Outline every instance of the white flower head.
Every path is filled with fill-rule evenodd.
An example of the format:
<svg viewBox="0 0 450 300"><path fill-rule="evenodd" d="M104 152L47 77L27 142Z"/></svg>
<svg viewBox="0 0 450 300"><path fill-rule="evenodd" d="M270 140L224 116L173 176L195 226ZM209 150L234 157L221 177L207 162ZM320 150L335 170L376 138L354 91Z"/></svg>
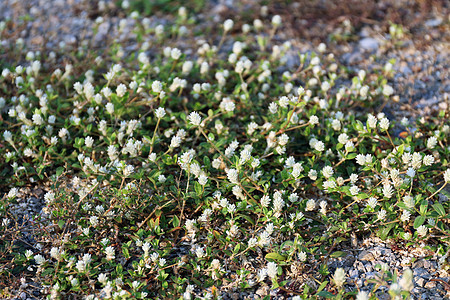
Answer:
<svg viewBox="0 0 450 300"><path fill-rule="evenodd" d="M345 274L345 270L342 268L337 268L334 274L333 279L334 282L337 287L341 287L344 285L346 276Z"/></svg>
<svg viewBox="0 0 450 300"><path fill-rule="evenodd" d="M201 121L201 116L197 113L199 112L194 111L189 114L188 119L191 123L192 125L196 126L200 126L202 119Z"/></svg>
<svg viewBox="0 0 450 300"><path fill-rule="evenodd" d="M230 19L228 19L224 22L223 27L224 25L224 31L226 32L230 31L233 27L234 25L234 21Z"/></svg>
<svg viewBox="0 0 450 300"><path fill-rule="evenodd" d="M166 113L164 108L163 107L159 107L159 108L155 110L155 116L159 119L160 119L164 117Z"/></svg>

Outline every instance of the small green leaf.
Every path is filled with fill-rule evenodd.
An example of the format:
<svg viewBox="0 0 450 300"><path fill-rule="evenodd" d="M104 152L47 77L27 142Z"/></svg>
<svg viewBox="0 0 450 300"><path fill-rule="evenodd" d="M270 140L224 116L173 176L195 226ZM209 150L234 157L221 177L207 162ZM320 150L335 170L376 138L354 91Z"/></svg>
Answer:
<svg viewBox="0 0 450 300"><path fill-rule="evenodd" d="M331 293L327 291L322 291L316 294L316 295L320 297L323 297L329 299L334 298L334 295Z"/></svg>
<svg viewBox="0 0 450 300"><path fill-rule="evenodd" d="M357 153L351 153L347 155L346 158L347 159L349 160L354 159L357 155Z"/></svg>
<svg viewBox="0 0 450 300"><path fill-rule="evenodd" d="M420 214L422 215L426 214L428 205L428 201L427 200L423 200L421 203L420 208Z"/></svg>
<svg viewBox="0 0 450 300"><path fill-rule="evenodd" d="M319 293L325 288L328 283L328 281L324 281L324 283L323 281L317 290L317 293Z"/></svg>
<svg viewBox="0 0 450 300"><path fill-rule="evenodd" d="M437 203L433 204L433 207L438 214L443 217L446 215L444 207L440 203Z"/></svg>
<svg viewBox="0 0 450 300"><path fill-rule="evenodd" d="M270 253L266 254L265 259L267 260L271 260L284 261L286 258L283 256L275 252Z"/></svg>
<svg viewBox="0 0 450 300"><path fill-rule="evenodd" d="M196 182L194 184L194 188L197 195L197 196L201 196L203 192L202 189L202 185L201 187L200 183Z"/></svg>
<svg viewBox="0 0 450 300"><path fill-rule="evenodd" d="M377 235L383 240L385 240L388 236L390 231L393 227L395 225L391 224L381 229L377 232Z"/></svg>
<svg viewBox="0 0 450 300"><path fill-rule="evenodd" d="M425 222L426 218L425 216L420 216L416 217L416 218L414 222L414 229L416 229L420 226Z"/></svg>
<svg viewBox="0 0 450 300"><path fill-rule="evenodd" d="M65 221L63 220L59 220L58 223L59 228L62 230L65 224Z"/></svg>
<svg viewBox="0 0 450 300"><path fill-rule="evenodd" d="M64 172L64 168L62 167L58 167L56 171L56 176L58 177Z"/></svg>
<svg viewBox="0 0 450 300"><path fill-rule="evenodd" d="M347 255L348 254L342 251L336 251L334 252L330 255L330 257L335 258L339 257L343 257Z"/></svg>
<svg viewBox="0 0 450 300"><path fill-rule="evenodd" d="M178 227L180 225L180 221L179 218L175 215L174 215L172 220L172 224L173 222L174 227Z"/></svg>

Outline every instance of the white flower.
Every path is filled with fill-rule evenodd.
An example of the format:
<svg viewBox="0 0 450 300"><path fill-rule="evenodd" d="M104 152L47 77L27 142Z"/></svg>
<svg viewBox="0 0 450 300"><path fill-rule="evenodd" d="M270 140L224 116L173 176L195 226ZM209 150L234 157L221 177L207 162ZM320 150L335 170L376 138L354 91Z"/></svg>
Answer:
<svg viewBox="0 0 450 300"><path fill-rule="evenodd" d="M361 154L358 154L355 159L356 159L356 162L360 165L362 166L365 165L366 161L366 159L365 155Z"/></svg>
<svg viewBox="0 0 450 300"><path fill-rule="evenodd" d="M274 102L271 102L269 106L269 109L270 113L274 114L277 113L278 109L278 105Z"/></svg>
<svg viewBox="0 0 450 300"><path fill-rule="evenodd" d="M436 146L437 142L437 138L433 136L429 138L428 137L427 144L427 148L431 150L432 149Z"/></svg>
<svg viewBox="0 0 450 300"><path fill-rule="evenodd" d="M322 171L323 176L327 179L331 177L334 173L333 168L331 166L327 166L323 168Z"/></svg>
<svg viewBox="0 0 450 300"><path fill-rule="evenodd" d="M273 15L272 22L271 20L273 26L276 27L280 26L282 21L281 17L279 15L275 15L274 17Z"/></svg>
<svg viewBox="0 0 450 300"><path fill-rule="evenodd" d="M346 276L345 274L345 270L342 268L337 268L334 274L333 279L334 282L337 287L341 287L344 285Z"/></svg>
<svg viewBox="0 0 450 300"><path fill-rule="evenodd" d="M199 176L198 181L202 186L206 185L207 181L208 181L208 177L202 174L202 175Z"/></svg>
<svg viewBox="0 0 450 300"><path fill-rule="evenodd" d="M389 121L386 117L385 117L381 119L379 125L381 129L385 131L389 129L390 122Z"/></svg>
<svg viewBox="0 0 450 300"><path fill-rule="evenodd" d="M10 131L6 130L5 132L4 130L3 136L5 140L6 141L12 144L13 142L12 137L12 133Z"/></svg>
<svg viewBox="0 0 450 300"><path fill-rule="evenodd" d="M317 171L313 169L310 169L309 173L308 171L308 177L312 180L316 180L317 178Z"/></svg>
<svg viewBox="0 0 450 300"><path fill-rule="evenodd" d="M345 145L345 150L348 152L352 152L355 148L354 143L351 141L347 141L347 143Z"/></svg>
<svg viewBox="0 0 450 300"><path fill-rule="evenodd" d="M49 204L52 203L55 199L55 193L51 191L47 192L44 196L44 200Z"/></svg>
<svg viewBox="0 0 450 300"><path fill-rule="evenodd" d="M109 247L106 247L105 251L106 255L106 259L109 261L115 259L115 251L113 247L111 246L107 246Z"/></svg>
<svg viewBox="0 0 450 300"><path fill-rule="evenodd" d="M127 88L125 84L121 84L117 87L116 92L117 96L120 97L124 96L127 90Z"/></svg>
<svg viewBox="0 0 450 300"><path fill-rule="evenodd" d="M269 262L267 265L267 275L272 279L276 278L277 277L278 267L276 263L274 262Z"/></svg>
<svg viewBox="0 0 450 300"><path fill-rule="evenodd" d="M407 196L404 196L403 201L406 206L406 207L411 208L412 208L416 205L415 204L414 198L409 195L405 195Z"/></svg>
<svg viewBox="0 0 450 300"><path fill-rule="evenodd" d="M106 104L106 109L109 114L113 114L114 112L114 104L109 102L109 103Z"/></svg>
<svg viewBox="0 0 450 300"><path fill-rule="evenodd" d="M408 177L412 178L414 177L416 173L414 169L414 168L411 167L407 169L406 174Z"/></svg>
<svg viewBox="0 0 450 300"><path fill-rule="evenodd" d="M298 259L302 262L306 261L307 259L307 255L304 251L300 251L302 252L299 252L298 257Z"/></svg>
<svg viewBox="0 0 450 300"><path fill-rule="evenodd" d="M260 282L264 281L267 275L267 269L265 268L258 270L258 272L256 276L257 277L257 281Z"/></svg>
<svg viewBox="0 0 450 300"><path fill-rule="evenodd" d="M379 210L381 211L378 211L377 216L378 219L382 220L386 218L386 216L387 212L383 209Z"/></svg>
<svg viewBox="0 0 450 300"><path fill-rule="evenodd" d="M224 22L223 27L224 25L224 31L227 32L231 30L234 25L234 21L230 19L228 19Z"/></svg>
<svg viewBox="0 0 450 300"><path fill-rule="evenodd" d="M423 158L423 164L426 166L431 166L434 162L434 157L431 155L425 155Z"/></svg>
<svg viewBox="0 0 450 300"><path fill-rule="evenodd" d="M239 184L238 175L238 171L235 169L230 169L228 170L227 171L227 176L230 182L235 184Z"/></svg>
<svg viewBox="0 0 450 300"><path fill-rule="evenodd" d="M91 224L95 227L97 226L99 222L99 218L96 216L91 216L90 219L89 218Z"/></svg>
<svg viewBox="0 0 450 300"><path fill-rule="evenodd" d="M343 133L339 135L338 138L338 142L342 144L343 145L344 145L348 142L348 138L349 138L347 134L345 133Z"/></svg>
<svg viewBox="0 0 450 300"><path fill-rule="evenodd" d="M182 52L177 48L172 48L171 51L171 58L175 60L178 60L181 56Z"/></svg>
<svg viewBox="0 0 450 300"><path fill-rule="evenodd" d="M167 179L165 175L162 174L158 176L158 180L160 183L164 183Z"/></svg>
<svg viewBox="0 0 450 300"><path fill-rule="evenodd" d="M94 140L92 137L88 136L85 139L85 143L86 147L91 148L93 146Z"/></svg>
<svg viewBox="0 0 450 300"><path fill-rule="evenodd" d="M374 197L370 197L368 200L367 205L372 208L374 209L376 206L378 202L376 198Z"/></svg>
<svg viewBox="0 0 450 300"><path fill-rule="evenodd" d="M268 207L270 204L271 199L268 197L270 196L264 195L261 199L260 201L262 206L264 207Z"/></svg>
<svg viewBox="0 0 450 300"><path fill-rule="evenodd" d="M404 271L403 275L399 282L399 284L404 291L408 291L410 292L414 287L413 278L413 274L412 270L408 268L408 269Z"/></svg>
<svg viewBox="0 0 450 300"><path fill-rule="evenodd" d="M182 66L182 73L185 74L189 74L191 71L193 67L193 62L191 61L185 61Z"/></svg>
<svg viewBox="0 0 450 300"><path fill-rule="evenodd" d="M42 255L38 254L39 255L35 255L34 258L37 264L40 265L44 264L46 261L46 260Z"/></svg>
<svg viewBox="0 0 450 300"><path fill-rule="evenodd" d="M420 153L416 152L414 152L412 156L411 163L412 167L415 169L419 169L421 167L422 163L422 157Z"/></svg>
<svg viewBox="0 0 450 300"><path fill-rule="evenodd" d="M350 191L351 195L355 196L358 195L359 191L360 191L359 187L358 187L354 185L350 188Z"/></svg>
<svg viewBox="0 0 450 300"><path fill-rule="evenodd" d="M315 209L316 205L316 201L313 199L311 199L307 201L306 206L306 211L313 211Z"/></svg>
<svg viewBox="0 0 450 300"><path fill-rule="evenodd" d="M405 210L403 210L403 212L400 218L402 222L405 222L409 221L411 214L409 211Z"/></svg>
<svg viewBox="0 0 450 300"><path fill-rule="evenodd" d="M383 193L384 197L389 198L391 198L393 196L394 192L394 190L392 186L388 183L387 183L383 185Z"/></svg>
<svg viewBox="0 0 450 300"><path fill-rule="evenodd" d="M318 124L319 122L319 118L317 116L313 115L312 115L309 120L309 123L312 125Z"/></svg>
<svg viewBox="0 0 450 300"><path fill-rule="evenodd" d="M389 85L384 85L383 88L383 92L382 90L383 95L385 95L387 97L391 96L394 93L394 89Z"/></svg>
<svg viewBox="0 0 450 300"><path fill-rule="evenodd" d="M330 83L328 81L324 81L323 83L322 81L321 87L322 91L327 92L331 87Z"/></svg>
<svg viewBox="0 0 450 300"><path fill-rule="evenodd" d="M320 152L324 151L325 147L324 143L321 141L317 141L314 145L314 149Z"/></svg>
<svg viewBox="0 0 450 300"><path fill-rule="evenodd" d="M428 232L428 228L424 225L422 225L417 228L417 232L419 236L426 236Z"/></svg>
<svg viewBox="0 0 450 300"><path fill-rule="evenodd" d="M369 294L367 292L360 290L357 295L356 298L356 300L369 300Z"/></svg>
<svg viewBox="0 0 450 300"><path fill-rule="evenodd" d="M444 179L444 180L446 183L450 182L450 169L447 169L444 173L443 175Z"/></svg>
<svg viewBox="0 0 450 300"><path fill-rule="evenodd" d="M369 113L367 123L367 127L370 128L375 129L376 127L377 122L377 118L374 116L370 114Z"/></svg>
<svg viewBox="0 0 450 300"><path fill-rule="evenodd" d="M164 108L160 107L159 108L155 110L155 116L159 119L160 119L164 117L166 113Z"/></svg>
<svg viewBox="0 0 450 300"><path fill-rule="evenodd" d="M201 119L200 115L196 112L194 111L189 114L188 119L191 123L192 124L196 126L198 126L200 125L202 120Z"/></svg>
<svg viewBox="0 0 450 300"><path fill-rule="evenodd" d="M162 83L159 81L154 81L152 84L152 91L158 94L162 91Z"/></svg>

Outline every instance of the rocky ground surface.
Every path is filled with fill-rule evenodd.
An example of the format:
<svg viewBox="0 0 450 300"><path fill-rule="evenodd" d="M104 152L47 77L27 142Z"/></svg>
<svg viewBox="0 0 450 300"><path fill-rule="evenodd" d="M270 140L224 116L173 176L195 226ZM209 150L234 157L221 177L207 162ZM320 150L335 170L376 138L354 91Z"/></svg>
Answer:
<svg viewBox="0 0 450 300"><path fill-rule="evenodd" d="M249 1L217 0L211 2L197 18L202 21L198 26L209 27L214 22L223 22L225 18L233 17L238 25L250 21L256 16L241 12L252 11L256 14L281 14L284 26L274 38L280 41L291 40L295 48L287 65L295 68L298 50L304 52L314 50L320 42L325 42L341 64L357 71L362 69L368 71L383 68L389 60L394 59L392 83L398 96L393 98L398 100L379 108L391 118L401 120L406 117L411 120L449 109L450 78L449 74L450 46L449 5L444 1L421 1L419 7L415 1L350 1L337 10L336 1L321 1L321 5L314 6L307 1L271 5L266 10L255 0ZM88 43L89 47L100 48L115 39L127 44L126 53L138 49L131 29L135 21L115 7L115 1L59 0L3 0L0 6L0 20L14 20L8 36L2 36L1 47L8 50L14 43L23 43L27 49L49 53L57 48L76 48ZM386 263L400 274L407 267L412 268L415 278L414 299L443 299L450 296L449 274L440 269L440 258L426 250L426 244L419 247L407 247L369 237L364 240L354 240L348 249L337 249L346 252L346 256L329 260L330 271L342 266L356 288L367 289L373 285L369 280L377 278L376 265ZM45 187L21 190L21 199L12 213L23 221L21 242L30 247L39 247L33 237L34 224L31 217L40 213L44 204L43 197ZM33 278L23 278L15 289L16 299L40 299L39 286L33 282ZM229 298L246 298L250 299L270 293L277 299L285 298L279 291L259 290L253 295L230 294ZM389 20L402 25L405 30L403 38L396 38L389 34ZM169 22L171 18L158 15L147 18L150 25ZM382 299L389 299L387 292L381 288L378 297ZM180 48L193 41L179 40ZM123 29L119 32L116 27L123 18ZM104 18L98 27L99 17ZM399 125L397 135L403 130ZM4 53L2 59L9 60ZM0 279L0 288L4 288ZM324 3L330 2L328 8Z"/></svg>

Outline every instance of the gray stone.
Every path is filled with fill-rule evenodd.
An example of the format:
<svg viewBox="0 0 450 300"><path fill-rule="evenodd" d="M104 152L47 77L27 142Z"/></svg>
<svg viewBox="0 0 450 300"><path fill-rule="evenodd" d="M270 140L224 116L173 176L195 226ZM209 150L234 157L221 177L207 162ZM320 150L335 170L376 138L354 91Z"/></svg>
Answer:
<svg viewBox="0 0 450 300"><path fill-rule="evenodd" d="M436 18L437 19L432 19L425 22L425 25L429 27L436 27L442 24L442 19Z"/></svg>
<svg viewBox="0 0 450 300"><path fill-rule="evenodd" d="M349 53L347 53L343 55L343 59L346 63L351 64L355 64L360 62L363 61L363 57L361 53L362 52L356 51L355 52Z"/></svg>
<svg viewBox="0 0 450 300"><path fill-rule="evenodd" d="M431 276L426 269L422 268L415 268L413 271L413 275L416 277L421 277L427 279L429 279Z"/></svg>
<svg viewBox="0 0 450 300"><path fill-rule="evenodd" d="M359 273L358 270L354 269L352 269L351 271L350 269L349 276L351 278L357 278L359 277Z"/></svg>
<svg viewBox="0 0 450 300"><path fill-rule="evenodd" d="M358 259L362 261L371 261L375 260L375 258L372 252L365 250L363 251L359 254Z"/></svg>
<svg viewBox="0 0 450 300"><path fill-rule="evenodd" d="M425 279L424 278L420 278L420 277L416 280L416 284L421 287L424 287L425 283Z"/></svg>
<svg viewBox="0 0 450 300"><path fill-rule="evenodd" d="M367 51L374 52L378 50L379 44L377 40L373 38L368 37L359 41L359 46L363 49Z"/></svg>

